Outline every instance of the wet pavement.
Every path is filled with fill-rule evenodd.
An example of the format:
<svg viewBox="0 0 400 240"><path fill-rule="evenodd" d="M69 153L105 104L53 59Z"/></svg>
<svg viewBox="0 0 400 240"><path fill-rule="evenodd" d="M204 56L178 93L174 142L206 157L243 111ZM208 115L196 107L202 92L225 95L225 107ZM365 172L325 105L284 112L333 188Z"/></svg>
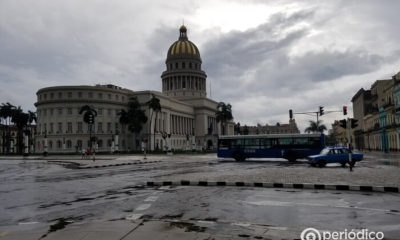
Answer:
<svg viewBox="0 0 400 240"><path fill-rule="evenodd" d="M292 164L282 160L273 159L253 160L241 163L226 159L217 159L214 154L199 155L149 156L152 163L145 162L141 156L100 157L95 162L76 158L54 158L50 160L0 160L0 201L1 205L0 226L0 239L5 239L14 232L42 227L48 230L51 225L54 230L42 239L47 239L61 228L78 223L129 221L146 220L145 224L165 222L176 228L224 236L242 238L246 236L256 239L279 236L297 237L303 228L312 226L318 229L341 230L345 228L367 228L382 231L389 237L400 236L400 194L382 193L364 193L317 190L272 189L221 187L143 187L144 182L157 179L170 180L205 180L250 180L265 179L305 182L324 181L373 183L399 186L400 169L396 157L391 158L367 155L365 161L359 163L354 172L336 165L331 165L323 169L313 168L303 161ZM70 162L82 166L98 166L98 168L78 169L71 167ZM141 164L120 165L136 162ZM115 166L101 167L107 165Z"/></svg>

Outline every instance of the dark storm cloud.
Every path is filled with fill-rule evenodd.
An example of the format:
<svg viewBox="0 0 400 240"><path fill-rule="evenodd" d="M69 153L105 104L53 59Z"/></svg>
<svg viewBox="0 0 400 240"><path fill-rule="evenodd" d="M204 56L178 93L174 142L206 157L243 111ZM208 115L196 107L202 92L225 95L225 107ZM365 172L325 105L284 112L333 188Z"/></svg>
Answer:
<svg viewBox="0 0 400 240"><path fill-rule="evenodd" d="M292 96L296 91L308 89L310 84L337 79L345 76L371 72L377 69L386 61L384 57L361 50L347 50L343 51L324 49L320 51L312 51L300 56L290 57L290 48L309 33L308 29L301 29L290 32L276 39L273 32L283 32L298 21L308 19L314 15L312 11L290 15L278 14L272 16L268 22L261 25L254 29L242 32L235 31L224 34L217 39L204 44L205 68L210 79L213 79L213 90L219 94L221 99L237 97L237 88L229 88L225 86L241 86L240 95L244 98L256 94L270 94L276 96L283 94Z"/></svg>

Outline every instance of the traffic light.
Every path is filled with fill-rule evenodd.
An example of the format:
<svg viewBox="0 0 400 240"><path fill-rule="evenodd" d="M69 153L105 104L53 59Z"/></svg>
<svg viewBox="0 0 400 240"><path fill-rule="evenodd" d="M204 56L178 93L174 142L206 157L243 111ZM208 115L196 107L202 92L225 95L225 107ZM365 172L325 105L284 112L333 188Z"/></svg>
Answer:
<svg viewBox="0 0 400 240"><path fill-rule="evenodd" d="M291 108L289 111L289 116L291 120L293 117L293 112Z"/></svg>
<svg viewBox="0 0 400 240"><path fill-rule="evenodd" d="M351 128L355 128L358 126L358 122L357 124L358 120L356 119L351 119Z"/></svg>
<svg viewBox="0 0 400 240"><path fill-rule="evenodd" d="M325 107L321 106L319 108L319 114L321 117L324 113L324 108Z"/></svg>
<svg viewBox="0 0 400 240"><path fill-rule="evenodd" d="M345 119L339 121L339 126L345 129L347 129L347 120Z"/></svg>
<svg viewBox="0 0 400 240"><path fill-rule="evenodd" d="M89 122L88 120L89 124L93 124L94 122L94 115L93 114L89 114Z"/></svg>
<svg viewBox="0 0 400 240"><path fill-rule="evenodd" d="M343 106L343 115L347 115L347 106Z"/></svg>

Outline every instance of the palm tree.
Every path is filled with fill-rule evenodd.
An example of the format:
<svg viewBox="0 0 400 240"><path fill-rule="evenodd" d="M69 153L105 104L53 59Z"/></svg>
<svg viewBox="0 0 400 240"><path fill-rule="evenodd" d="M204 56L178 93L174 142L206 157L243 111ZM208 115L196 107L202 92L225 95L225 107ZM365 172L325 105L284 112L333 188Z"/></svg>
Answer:
<svg viewBox="0 0 400 240"><path fill-rule="evenodd" d="M222 135L225 135L225 128L226 122L232 120L233 118L232 111L232 107L229 103L227 104L223 103L225 102L219 102L217 106L216 118L217 122L221 122L222 124Z"/></svg>
<svg viewBox="0 0 400 240"><path fill-rule="evenodd" d="M11 121L13 122L17 129L17 153L22 153L23 143L23 132L26 127L28 124L29 118L29 114L23 112L22 108L19 105L18 108L13 109L12 112Z"/></svg>
<svg viewBox="0 0 400 240"><path fill-rule="evenodd" d="M145 113L145 111L140 108L141 106L136 97L132 97L129 99L128 106L128 110L126 111L122 110L121 113L120 122L122 123L123 122L128 126L128 130L136 135L138 135L142 129L144 124L146 123L148 119ZM136 137L135 135L135 139L136 141Z"/></svg>
<svg viewBox="0 0 400 240"><path fill-rule="evenodd" d="M310 121L310 126L305 129L305 132L308 133L322 133L326 130L328 129L326 127L323 123L322 125L322 121L318 120L319 121L314 121L310 120L309 123Z"/></svg>
<svg viewBox="0 0 400 240"><path fill-rule="evenodd" d="M80 114L84 113L83 117L83 121L89 125L89 135L90 151L92 147L92 141L91 136L92 130L92 126L94 122L95 117L97 116L97 112L95 109L88 105L85 105L81 107L79 113Z"/></svg>
<svg viewBox="0 0 400 240"><path fill-rule="evenodd" d="M2 103L2 105L0 107L0 118L2 118L6 129L6 131L3 131L3 153L9 153L10 149L11 134L10 130L11 131L10 127L12 114L14 110L16 107L8 102L6 104Z"/></svg>
<svg viewBox="0 0 400 240"><path fill-rule="evenodd" d="M153 110L151 112L150 118L150 122L149 125L151 130L151 126L153 114L155 111L155 120L153 128L153 139L154 149L155 147L155 137L156 123L157 117L159 112L161 112L161 108L160 99L159 99L153 94L152 93L152 97L147 103L149 107L149 110ZM149 134L151 134L151 131L149 131ZM152 146L150 141L150 147Z"/></svg>

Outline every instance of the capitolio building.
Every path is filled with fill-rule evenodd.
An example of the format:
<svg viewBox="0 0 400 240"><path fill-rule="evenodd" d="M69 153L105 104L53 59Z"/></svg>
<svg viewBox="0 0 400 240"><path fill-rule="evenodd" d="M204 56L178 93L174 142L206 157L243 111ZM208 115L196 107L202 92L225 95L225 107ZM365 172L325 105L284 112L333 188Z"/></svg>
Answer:
<svg viewBox="0 0 400 240"><path fill-rule="evenodd" d="M147 140L146 149L151 150L188 150L215 149L218 137L221 132L221 124L216 121L217 102L207 98L207 74L202 68L202 61L199 50L195 44L188 39L186 26L181 26L179 30L179 39L172 44L168 50L166 61L166 68L161 75L162 92L149 90L145 91L134 91L110 84L90 86L85 85L69 86L57 86L42 88L37 91L37 100L35 104L38 117L36 143L36 152L63 153L79 152L90 145L90 136L94 136L96 141L93 146L97 152L134 151L141 150L143 146L142 142ZM137 134L130 132L127 127L119 122L120 117L118 113L122 110L127 110L128 101L133 96L137 98L148 119L144 125L141 132ZM90 106L98 112L90 131L89 125L83 121L83 115L78 113L85 104ZM146 103L154 96L160 100L161 111L154 115ZM226 134L233 134L233 123L226 125Z"/></svg>

